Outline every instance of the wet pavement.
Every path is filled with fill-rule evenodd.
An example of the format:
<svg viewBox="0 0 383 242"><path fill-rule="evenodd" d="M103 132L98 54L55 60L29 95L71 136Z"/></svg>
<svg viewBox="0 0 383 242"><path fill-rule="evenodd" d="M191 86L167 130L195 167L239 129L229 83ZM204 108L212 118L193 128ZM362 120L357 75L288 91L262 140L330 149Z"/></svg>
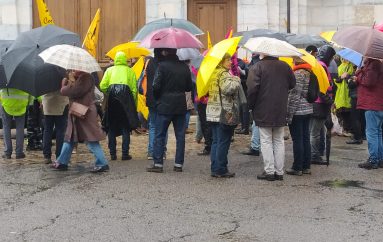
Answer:
<svg viewBox="0 0 383 242"><path fill-rule="evenodd" d="M312 166L312 174L299 177L285 175L285 180L270 182L257 180L255 175L262 172L261 158L239 154L249 145L250 135L237 135L229 153L231 171L236 172L236 177L231 179L216 179L210 177L209 166L209 157L201 157L196 155L204 146L194 142L194 134L187 134L186 160L183 174L172 172L175 143L173 135L169 135L168 159L165 163L165 174L145 173L145 168L149 163L146 159L147 136L132 135L131 153L134 159L130 161L115 161L110 163L111 171L104 174L89 174L91 156L84 145L80 144L69 171L65 172L51 171L48 166L43 164L41 152L29 152L26 160L0 160L0 241L221 241L383 241L383 169L369 171L357 168L357 164L367 158L366 144L353 146L344 144L347 138L341 137L333 137L333 146L330 166ZM286 144L286 168L290 168L292 161L291 139Z"/></svg>

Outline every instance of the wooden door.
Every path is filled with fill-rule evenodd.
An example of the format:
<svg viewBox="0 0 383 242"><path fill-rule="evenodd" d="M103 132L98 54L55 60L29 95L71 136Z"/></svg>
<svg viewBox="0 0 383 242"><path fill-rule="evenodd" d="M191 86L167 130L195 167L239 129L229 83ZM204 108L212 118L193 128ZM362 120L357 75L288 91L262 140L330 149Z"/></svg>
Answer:
<svg viewBox="0 0 383 242"><path fill-rule="evenodd" d="M101 8L100 30L99 35L97 57L100 62L107 61L105 54L114 46L121 43L130 41L138 30L145 24L145 1L139 0L58 0L44 0L48 8L56 25L77 33L80 35L82 41L98 8ZM36 27L40 26L40 22L36 5L34 0L32 0L33 6L33 26Z"/></svg>
<svg viewBox="0 0 383 242"><path fill-rule="evenodd" d="M207 37L206 32L209 31L213 45L223 39L230 28L232 27L234 32L236 31L237 19L237 0L188 0L188 20L192 22L201 28L206 34L199 37L203 43L207 48Z"/></svg>

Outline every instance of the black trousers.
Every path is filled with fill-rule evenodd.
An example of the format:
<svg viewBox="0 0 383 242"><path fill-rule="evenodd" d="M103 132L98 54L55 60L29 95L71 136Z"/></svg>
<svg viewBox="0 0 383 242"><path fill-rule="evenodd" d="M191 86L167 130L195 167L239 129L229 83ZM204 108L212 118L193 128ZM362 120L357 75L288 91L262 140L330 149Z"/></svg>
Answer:
<svg viewBox="0 0 383 242"><path fill-rule="evenodd" d="M351 98L351 108L350 117L351 129L355 140L361 140L364 136L365 138L365 127L366 127L364 114L364 110L357 109L357 98Z"/></svg>
<svg viewBox="0 0 383 242"><path fill-rule="evenodd" d="M206 110L207 104L199 103L197 104L198 116L200 121L201 127L205 142L205 149L209 151L211 150L212 138L212 132L211 123L206 120Z"/></svg>

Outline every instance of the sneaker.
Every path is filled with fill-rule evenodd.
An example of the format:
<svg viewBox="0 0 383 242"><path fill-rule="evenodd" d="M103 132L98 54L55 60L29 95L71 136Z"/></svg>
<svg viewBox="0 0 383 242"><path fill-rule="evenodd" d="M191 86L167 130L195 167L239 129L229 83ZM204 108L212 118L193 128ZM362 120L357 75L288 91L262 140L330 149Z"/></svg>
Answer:
<svg viewBox="0 0 383 242"><path fill-rule="evenodd" d="M153 156L152 155L148 155L147 158L149 160L153 160Z"/></svg>
<svg viewBox="0 0 383 242"><path fill-rule="evenodd" d="M275 174L268 174L265 172L264 171L261 175L257 175L257 179L260 180L275 181L276 177L275 179Z"/></svg>
<svg viewBox="0 0 383 242"><path fill-rule="evenodd" d="M248 135L249 134L249 130L247 129L243 129L235 131L235 134L239 134Z"/></svg>
<svg viewBox="0 0 383 242"><path fill-rule="evenodd" d="M303 172L301 171L300 171L293 169L287 169L286 172L286 174L290 175L301 176L302 176Z"/></svg>
<svg viewBox="0 0 383 242"><path fill-rule="evenodd" d="M211 174L212 177L219 178L231 178L235 176L235 173L229 172L227 172L223 174Z"/></svg>
<svg viewBox="0 0 383 242"><path fill-rule="evenodd" d="M146 169L147 172L162 173L163 173L163 167L160 167L158 166L153 165L147 168Z"/></svg>
<svg viewBox="0 0 383 242"><path fill-rule="evenodd" d="M2 157L4 159L11 159L11 155L9 154L3 154Z"/></svg>
<svg viewBox="0 0 383 242"><path fill-rule="evenodd" d="M96 166L89 172L94 173L106 172L109 171L109 166L107 165L103 165L105 166Z"/></svg>
<svg viewBox="0 0 383 242"><path fill-rule="evenodd" d="M178 172L183 172L183 168L182 167L174 166L173 169L173 171Z"/></svg>
<svg viewBox="0 0 383 242"><path fill-rule="evenodd" d="M257 156L261 155L260 154L259 150L255 150L251 148L250 147L248 151L241 152L241 154L246 155Z"/></svg>
<svg viewBox="0 0 383 242"><path fill-rule="evenodd" d="M20 153L22 154L16 154L16 159L24 159L26 157L25 153Z"/></svg>
<svg viewBox="0 0 383 242"><path fill-rule="evenodd" d="M279 181L284 180L283 175L279 175L276 173L273 175L275 176L275 180L281 180Z"/></svg>
<svg viewBox="0 0 383 242"><path fill-rule="evenodd" d="M112 157L109 159L113 160L117 160L117 156L116 155L112 155L111 153L110 157Z"/></svg>
<svg viewBox="0 0 383 242"><path fill-rule="evenodd" d="M131 160L132 158L132 156L128 154L129 155L122 155L121 161L122 160Z"/></svg>
<svg viewBox="0 0 383 242"><path fill-rule="evenodd" d="M203 150L202 151L197 153L197 155L201 156L205 156L210 155L210 151L209 151L205 149Z"/></svg>
<svg viewBox="0 0 383 242"><path fill-rule="evenodd" d="M359 163L358 166L359 168L363 168L369 170L374 169L378 169L378 165L376 164L371 163L370 161L365 161L367 162Z"/></svg>
<svg viewBox="0 0 383 242"><path fill-rule="evenodd" d="M189 134L193 133L193 130L192 130L188 128L188 129L185 130L185 134Z"/></svg>
<svg viewBox="0 0 383 242"><path fill-rule="evenodd" d="M52 169L60 171L67 171L68 169L68 165L62 164L58 162L53 162L51 166Z"/></svg>
<svg viewBox="0 0 383 242"><path fill-rule="evenodd" d="M311 170L309 169L303 169L302 173L304 174L311 175Z"/></svg>
<svg viewBox="0 0 383 242"><path fill-rule="evenodd" d="M199 144L201 143L202 139L202 137L197 137L199 138L196 137L194 141Z"/></svg>
<svg viewBox="0 0 383 242"><path fill-rule="evenodd" d="M348 141L346 141L346 144L362 144L363 142L363 140L358 140L352 139Z"/></svg>

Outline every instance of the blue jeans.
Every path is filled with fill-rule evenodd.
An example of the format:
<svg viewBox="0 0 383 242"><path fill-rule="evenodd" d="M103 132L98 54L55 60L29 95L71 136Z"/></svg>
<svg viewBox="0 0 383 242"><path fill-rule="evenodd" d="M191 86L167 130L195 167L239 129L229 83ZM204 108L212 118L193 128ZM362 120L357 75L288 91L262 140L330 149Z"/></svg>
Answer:
<svg viewBox="0 0 383 242"><path fill-rule="evenodd" d="M155 137L156 131L156 123L157 111L153 108L149 108L148 125L149 129L149 133L148 152L148 156L153 156L153 150ZM165 143L165 153L168 139L168 134L166 134Z"/></svg>
<svg viewBox="0 0 383 242"><path fill-rule="evenodd" d="M297 171L301 171L306 169L310 169L311 159L310 133L310 115L294 115L292 121L292 122L289 126L289 128L293 143L293 151L294 161L291 168Z"/></svg>
<svg viewBox="0 0 383 242"><path fill-rule="evenodd" d="M122 131L122 155L129 155L130 136L130 132L125 128L123 128ZM112 128L108 130L108 146L110 154L111 155L116 155L116 135Z"/></svg>
<svg viewBox="0 0 383 242"><path fill-rule="evenodd" d="M368 149L370 157L369 159L371 163L376 164L378 164L383 161L383 150L382 133L383 115L383 111L366 111L365 113L366 125L366 136L368 144Z"/></svg>
<svg viewBox="0 0 383 242"><path fill-rule="evenodd" d="M51 158L52 153L51 149L52 145L52 138L54 129L55 127L56 133L56 147L55 154L57 159L61 153L61 151L64 140L65 130L66 132L67 120L67 116L68 108L65 108L64 113L61 115L53 116L55 115L45 115L44 121L43 144L43 153L45 158Z"/></svg>
<svg viewBox="0 0 383 242"><path fill-rule="evenodd" d="M188 110L185 117L185 128L188 129L190 120L191 112L192 111Z"/></svg>
<svg viewBox="0 0 383 242"><path fill-rule="evenodd" d="M231 142L232 134L233 136L234 126L230 126L213 122L215 123L211 123L212 135L212 143L210 155L211 161L211 174L222 175L228 172L227 164L228 166L228 159L227 157Z"/></svg>
<svg viewBox="0 0 383 242"><path fill-rule="evenodd" d="M108 161L106 159L103 151L98 141L94 141L96 142L86 142L88 149L92 152L96 159L95 164L95 166L100 167L105 166L103 165L108 165ZM73 142L64 142L61 152L60 156L57 158L57 162L61 164L68 165L68 164L70 160L71 156L75 143Z"/></svg>
<svg viewBox="0 0 383 242"><path fill-rule="evenodd" d="M163 156L165 151L166 145L168 129L171 122L173 124L176 140L176 149L175 162L175 166L182 167L184 162L185 144L185 114L179 115L169 115L157 114L156 121L156 131L154 145L153 156L154 164L161 167L163 164Z"/></svg>
<svg viewBox="0 0 383 242"><path fill-rule="evenodd" d="M260 149L260 140L259 127L255 125L255 123L253 120L252 129L251 145L251 149L259 151Z"/></svg>

